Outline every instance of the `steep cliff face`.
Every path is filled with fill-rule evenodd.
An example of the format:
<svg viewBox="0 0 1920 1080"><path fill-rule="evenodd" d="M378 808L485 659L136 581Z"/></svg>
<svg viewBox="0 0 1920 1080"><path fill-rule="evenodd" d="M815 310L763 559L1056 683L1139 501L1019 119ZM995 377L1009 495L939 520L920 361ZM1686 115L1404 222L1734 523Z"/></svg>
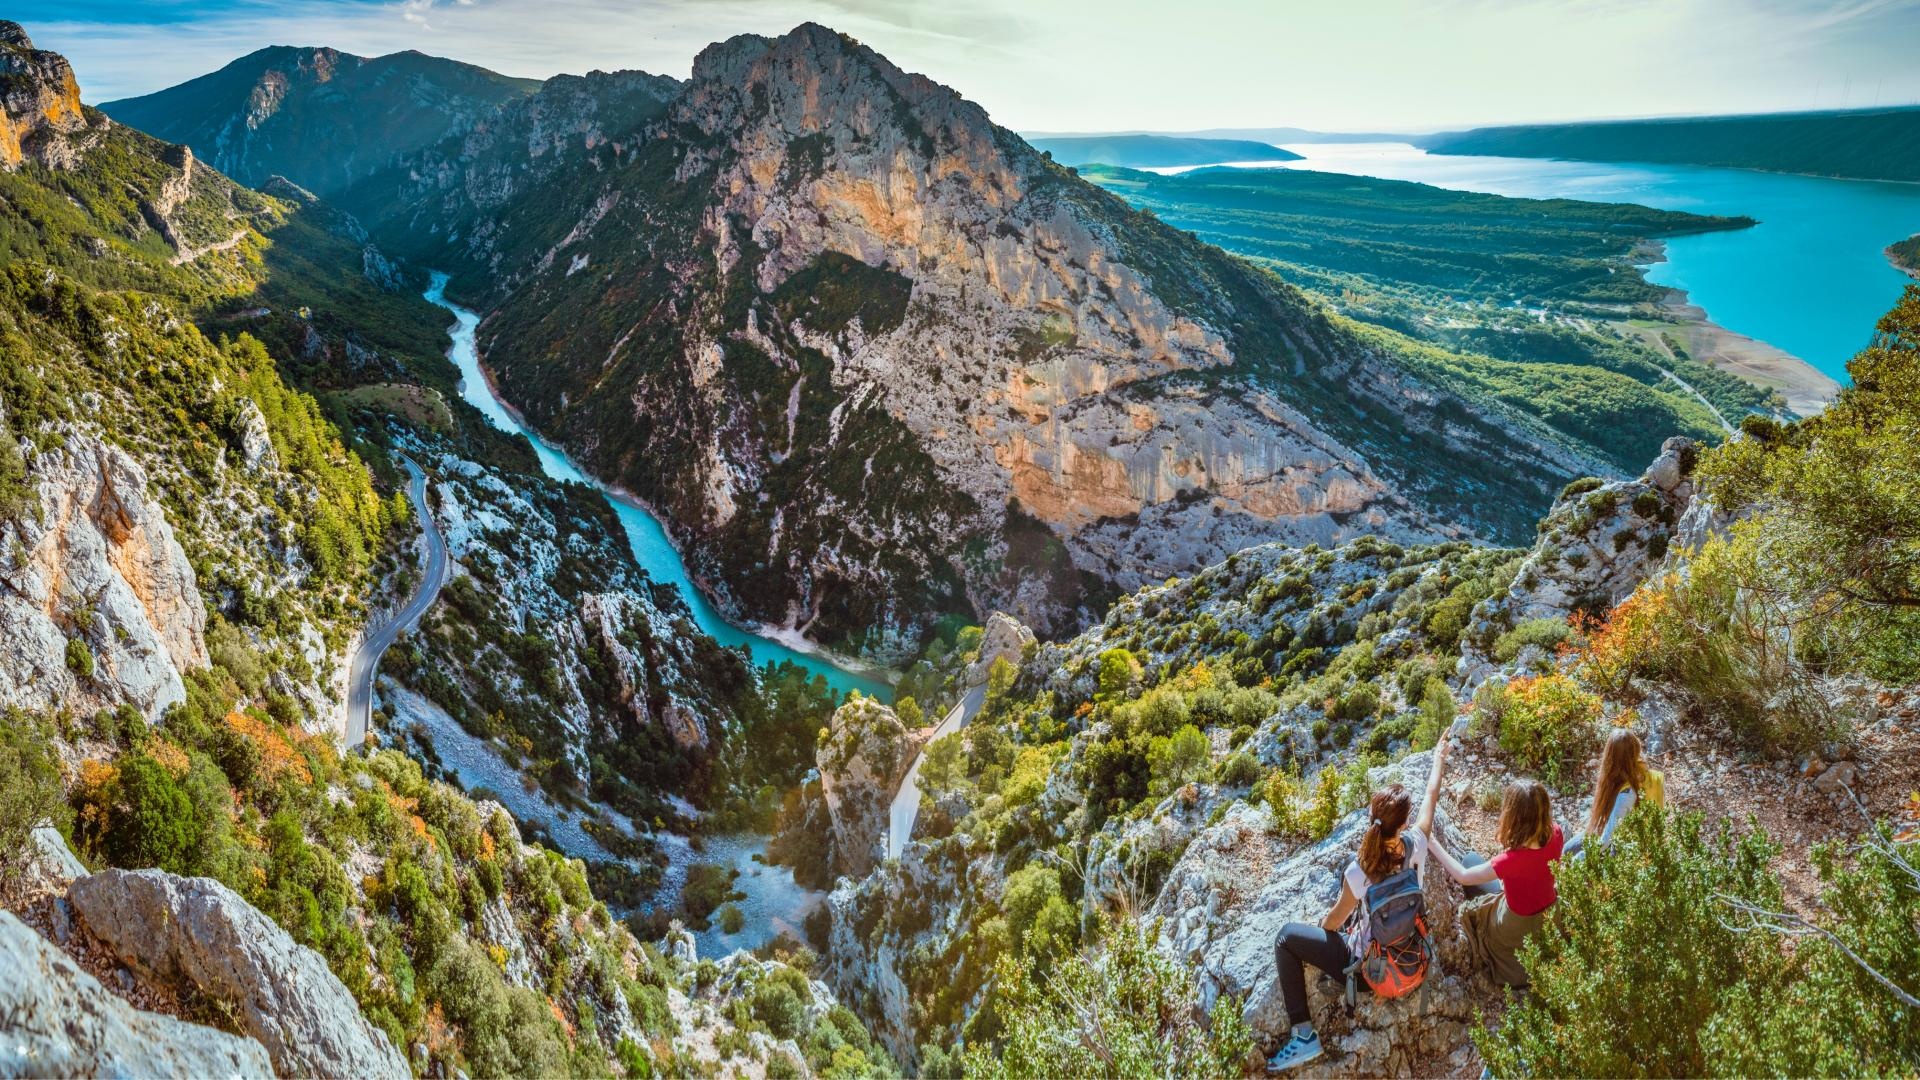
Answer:
<svg viewBox="0 0 1920 1080"><path fill-rule="evenodd" d="M243 56L220 70L154 94L104 103L101 110L119 121L169 141L189 145L218 170L250 186L259 186L276 174L289 176L316 193L328 196L388 165L396 156L430 146L450 134L466 130L497 105L531 91L538 83L505 77L474 66L408 51L370 59L328 48L271 47Z"/></svg>
<svg viewBox="0 0 1920 1080"><path fill-rule="evenodd" d="M206 664L205 616L193 571L141 466L125 452L92 437L74 436L62 449L37 458L30 476L38 495L37 511L0 524L0 640L0 704L42 712L68 706L85 711L131 703L151 721L185 696L182 671Z"/></svg>
<svg viewBox="0 0 1920 1080"><path fill-rule="evenodd" d="M35 49L25 30L17 23L0 20L0 169L11 171L29 160L55 169L70 163L75 150L69 138L90 126L79 99L78 86L68 61L57 53Z"/></svg>
<svg viewBox="0 0 1920 1080"><path fill-rule="evenodd" d="M442 200L425 212L414 203L374 227L384 243L456 269L456 288L495 305L480 338L507 396L588 462L662 512L706 586L729 613L879 656L900 656L942 612L1008 608L1047 632L1078 627L1106 596L1266 540L1327 542L1370 531L1421 539L1513 532L1545 502L1556 478L1588 470L1592 456L1508 417L1488 417L1418 381L1278 279L1138 213L1047 160L957 94L824 27L806 25L779 39L744 36L708 48L662 117L574 144L573 156L497 198L485 156L413 169Z"/></svg>

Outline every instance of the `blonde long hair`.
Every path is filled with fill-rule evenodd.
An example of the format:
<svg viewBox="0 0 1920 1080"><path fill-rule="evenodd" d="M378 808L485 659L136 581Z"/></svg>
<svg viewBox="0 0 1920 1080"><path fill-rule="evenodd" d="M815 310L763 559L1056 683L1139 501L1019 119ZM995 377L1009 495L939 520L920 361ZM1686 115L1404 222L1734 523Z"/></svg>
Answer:
<svg viewBox="0 0 1920 1080"><path fill-rule="evenodd" d="M1630 787L1637 796L1643 795L1647 776L1647 766L1642 756L1642 743L1630 729L1616 728L1606 742L1586 830L1589 835L1599 835L1603 830L1619 792Z"/></svg>

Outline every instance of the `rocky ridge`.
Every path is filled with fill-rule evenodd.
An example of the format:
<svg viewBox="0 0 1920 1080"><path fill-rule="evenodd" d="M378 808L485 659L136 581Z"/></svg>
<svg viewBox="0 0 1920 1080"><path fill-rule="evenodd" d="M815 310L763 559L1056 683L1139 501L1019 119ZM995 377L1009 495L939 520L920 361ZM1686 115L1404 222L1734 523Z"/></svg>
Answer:
<svg viewBox="0 0 1920 1080"><path fill-rule="evenodd" d="M182 879L155 869L132 872L111 869L77 879L69 888L69 901L77 913L128 965L153 980L188 985L201 994L233 1005L245 1030L266 1047L278 1074L342 1078L407 1077L407 1064L385 1036L362 1017L357 1004L317 952L299 945L282 929L224 886L206 879Z"/></svg>
<svg viewBox="0 0 1920 1080"><path fill-rule="evenodd" d="M243 56L219 70L154 94L102 103L103 113L164 140L191 145L217 170L249 186L260 186L275 174L291 176L321 195L331 195L388 165L397 156L431 145L448 135L469 129L496 106L529 92L536 83L512 79L469 65L412 52L369 58L329 48L271 47Z"/></svg>
<svg viewBox="0 0 1920 1080"><path fill-rule="evenodd" d="M0 20L0 169L12 171L28 161L54 169L70 166L82 149L85 141L71 139L93 125L79 99L78 85L68 62L59 54L35 48L25 30L18 23Z"/></svg>
<svg viewBox="0 0 1920 1080"><path fill-rule="evenodd" d="M1482 415L1414 379L1276 279L1155 223L1047 161L949 89L899 69L853 40L811 24L778 39L743 37L710 47L658 117L630 107L621 131L603 102L636 99L624 75L549 89L572 104L555 125L533 98L508 106L455 151L445 146L407 166L417 199L373 227L386 245L457 269L456 288L495 308L480 337L506 395L579 457L659 510L725 611L885 659L908 654L938 611L1009 609L1048 633L1077 627L1107 592L1190 570L1257 541L1328 542L1372 531L1419 539L1504 531L1508 517L1528 518L1555 478L1591 471L1594 454L1547 438L1521 417ZM529 145L525 172L503 172L500 151L524 136ZM1456 460L1477 460L1473 476L1443 476ZM1439 512L1439 490L1474 493ZM638 95L660 111L664 85ZM1408 432L1433 452L1405 453ZM678 462L665 476L640 463Z"/></svg>

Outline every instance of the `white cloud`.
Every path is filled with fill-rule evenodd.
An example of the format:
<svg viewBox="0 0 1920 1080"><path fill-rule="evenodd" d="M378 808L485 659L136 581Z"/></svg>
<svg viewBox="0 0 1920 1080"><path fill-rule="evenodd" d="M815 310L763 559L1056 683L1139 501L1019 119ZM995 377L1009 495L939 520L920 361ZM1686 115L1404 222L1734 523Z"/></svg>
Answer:
<svg viewBox="0 0 1920 1080"><path fill-rule="evenodd" d="M1867 105L1920 100L1920 70L1910 53L1920 34L1920 0L1349 0L1337 4L1251 0L975 0L964 4L882 0L225 0L218 11L179 22L145 25L77 19L62 0L39 0L56 6L51 20L24 19L38 42L70 53L89 101L147 92L204 73L265 44L325 44L369 55L413 47L523 76L628 67L683 77L703 45L742 32L777 34L809 19L860 37L901 65L953 86L1016 128L1058 130L1294 125L1332 129L1415 130L1497 121Z"/></svg>

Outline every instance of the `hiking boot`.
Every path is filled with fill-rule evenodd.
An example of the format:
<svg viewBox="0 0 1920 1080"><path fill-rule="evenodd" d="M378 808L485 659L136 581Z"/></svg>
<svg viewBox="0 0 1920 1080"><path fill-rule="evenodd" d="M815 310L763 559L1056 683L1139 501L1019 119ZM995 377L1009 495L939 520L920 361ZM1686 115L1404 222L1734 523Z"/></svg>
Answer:
<svg viewBox="0 0 1920 1080"><path fill-rule="evenodd" d="M1295 1033L1266 1063L1266 1071L1270 1074L1288 1071L1318 1059L1324 1054L1317 1032L1310 1029L1303 1033Z"/></svg>

